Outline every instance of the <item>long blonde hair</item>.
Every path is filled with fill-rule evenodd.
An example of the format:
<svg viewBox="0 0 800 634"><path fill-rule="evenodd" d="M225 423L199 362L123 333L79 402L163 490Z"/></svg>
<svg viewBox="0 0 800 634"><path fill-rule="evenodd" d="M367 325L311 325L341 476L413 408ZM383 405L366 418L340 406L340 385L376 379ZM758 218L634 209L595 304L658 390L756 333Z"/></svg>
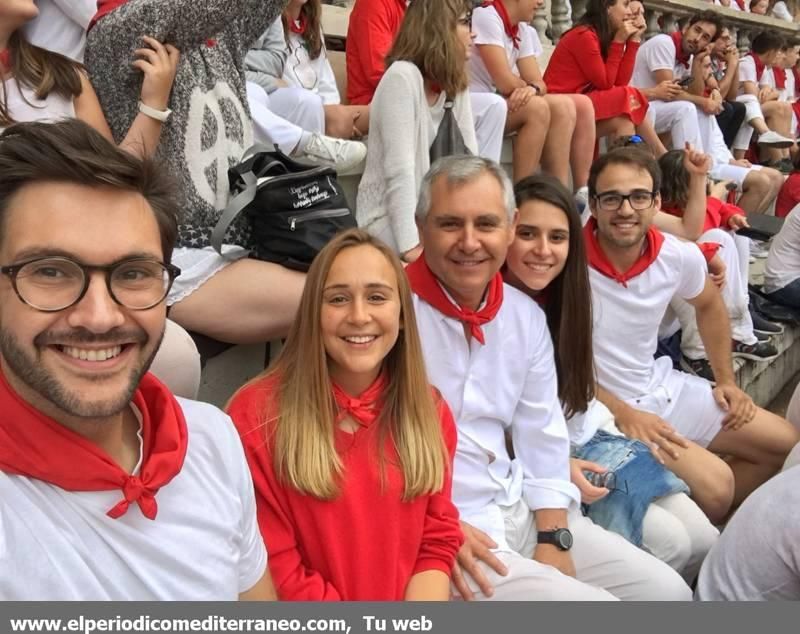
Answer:
<svg viewBox="0 0 800 634"><path fill-rule="evenodd" d="M393 61L407 61L416 65L425 79L437 83L448 96L452 97L468 88L469 82L467 73L464 46L458 39L457 32L458 19L462 14L471 12L472 6L470 0L414 0L407 9L400 29L386 58L387 68Z"/></svg>
<svg viewBox="0 0 800 634"><path fill-rule="evenodd" d="M11 80L34 90L37 99L45 99L51 92L68 99L75 98L81 94L82 90L80 73L83 66L64 56L35 46L26 40L21 31L17 30L12 35L9 41L9 48L11 52ZM13 115L8 108L8 97L4 87L0 86L0 126L6 127L14 123Z"/></svg>
<svg viewBox="0 0 800 634"><path fill-rule="evenodd" d="M335 447L336 410L320 323L324 287L334 260L343 250L367 244L382 253L392 267L397 278L401 310L401 329L397 341L382 363L389 378L384 407L377 423L381 477L385 474L383 449L390 438L395 448L404 481L403 501L441 490L449 461L442 437L440 420L434 395L428 383L409 285L399 258L383 243L362 230L352 229L338 235L317 255L309 270L297 315L281 353L274 365L249 383L260 383L266 376L277 380L277 402L265 412L264 437L272 450L275 472L280 482L304 493L322 499L335 499L344 467Z"/></svg>

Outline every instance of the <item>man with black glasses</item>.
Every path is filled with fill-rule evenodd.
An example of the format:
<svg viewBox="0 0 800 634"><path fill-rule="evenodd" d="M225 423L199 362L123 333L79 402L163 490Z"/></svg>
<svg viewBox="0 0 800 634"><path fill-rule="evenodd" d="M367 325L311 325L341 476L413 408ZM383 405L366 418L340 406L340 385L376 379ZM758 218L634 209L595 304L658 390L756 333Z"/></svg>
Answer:
<svg viewBox="0 0 800 634"><path fill-rule="evenodd" d="M785 420L756 406L750 397L737 387L732 369L730 324L720 293L708 277L705 262L697 246L660 232L650 224L660 208L660 171L652 156L634 148L621 148L604 155L592 165L589 182L590 206L593 217L584 228L593 298L593 344L600 398L615 415L621 432L650 444L657 458L673 458L688 447L686 439L719 454L733 456L729 463L735 477L734 505L742 501L752 490L778 472L798 438L798 432ZM673 296L682 297L695 308L698 328L716 379L716 387L699 377L673 370L669 357L654 359L659 325Z"/></svg>
<svg viewBox="0 0 800 634"><path fill-rule="evenodd" d="M252 484L238 438L228 418L211 406L175 398L148 370L164 333L166 312L164 300L179 270L169 263L177 228L172 182L158 166L121 151L83 123L76 120L55 124L32 123L12 126L0 138L0 598L16 600L218 600L274 598L266 564L266 552L256 524Z"/></svg>

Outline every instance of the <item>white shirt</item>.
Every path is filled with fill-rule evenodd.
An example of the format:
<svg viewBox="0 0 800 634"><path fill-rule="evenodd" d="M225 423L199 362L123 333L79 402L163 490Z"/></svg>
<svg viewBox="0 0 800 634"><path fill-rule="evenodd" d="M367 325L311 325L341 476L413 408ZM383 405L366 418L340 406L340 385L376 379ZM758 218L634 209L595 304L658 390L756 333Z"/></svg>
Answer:
<svg viewBox="0 0 800 634"><path fill-rule="evenodd" d="M673 369L669 357L652 358L657 348L658 328L673 295L689 300L699 295L705 286L707 269L704 258L695 244L681 241L665 233L663 245L657 258L643 273L627 281L627 287L590 267L593 319L593 351L598 383L620 399L626 400L651 393L659 386L665 385Z"/></svg>
<svg viewBox="0 0 800 634"><path fill-rule="evenodd" d="M319 56L312 60L309 55L304 41L301 35L290 31L288 39L288 53L284 69L283 79L291 86L309 90L319 95L325 105L341 104L341 101L334 73L327 56L326 48L323 43Z"/></svg>
<svg viewBox="0 0 800 634"><path fill-rule="evenodd" d="M674 80L681 81L691 76L691 56L688 67L677 61L675 44L670 36L665 34L660 34L644 42L637 53L631 83L634 87L645 88L651 88L657 85L654 74L657 70L672 70Z"/></svg>
<svg viewBox="0 0 800 634"><path fill-rule="evenodd" d="M765 77L767 73L767 68L764 72L760 81L758 80L756 67L754 59L749 55L741 57L739 64L739 86L737 94L740 95L745 94L743 83L747 81L753 83L758 87L765 85Z"/></svg>
<svg viewBox="0 0 800 634"><path fill-rule="evenodd" d="M475 46L486 45L501 46L505 51L507 60L512 73L518 76L517 61L529 57L538 57L543 51L538 35L533 27L526 23L519 23L519 48L515 48L511 37L506 34L502 20L494 8L490 6L474 8L472 18L472 31L476 36L474 42ZM470 58L470 92L495 92L495 85L478 52L474 51Z"/></svg>
<svg viewBox="0 0 800 634"><path fill-rule="evenodd" d="M616 428L614 416L602 402L594 398L589 403L585 412L577 413L566 420L570 439L570 444L574 447L582 447L601 429L610 433L620 434Z"/></svg>
<svg viewBox="0 0 800 634"><path fill-rule="evenodd" d="M13 78L3 79L3 93L7 99L8 111L15 122L44 121L54 122L63 119L71 119L76 117L72 98L67 99L53 92L44 99L40 99L36 97L35 91L26 86L22 86Z"/></svg>
<svg viewBox="0 0 800 634"><path fill-rule="evenodd" d="M233 600L256 584L265 573L267 554L257 524L252 481L238 434L229 418L211 405L178 398L187 420L188 450L181 472L157 493L158 514L155 520L145 518L135 503L117 520L105 514L122 499L121 491L70 492L38 480L0 473L0 600Z"/></svg>
<svg viewBox="0 0 800 634"><path fill-rule="evenodd" d="M800 205L793 208L787 216L779 232L773 239L769 251L765 267L764 280L764 290L769 293L779 290L800 277Z"/></svg>
<svg viewBox="0 0 800 634"><path fill-rule="evenodd" d="M82 63L84 59L84 53L86 42L86 32L91 19L97 11L97 0L37 0L36 4L39 9L39 16L33 20L24 27L27 39L35 45L64 55Z"/></svg>
<svg viewBox="0 0 800 634"><path fill-rule="evenodd" d="M797 96L796 93L796 87L794 74L791 69L786 69L786 79L784 91L781 91L781 100L791 103L795 101Z"/></svg>
<svg viewBox="0 0 800 634"><path fill-rule="evenodd" d="M505 543L505 528L500 506L510 506L522 499L533 510L544 508L568 508L571 502L579 500L579 494L569 476L569 437L557 393L556 374L551 340L543 311L528 297L505 284L503 303L495 318L482 327L485 339L484 346L473 338L466 340L462 323L445 315L414 295L414 303L429 379L441 392L451 408L458 427L458 441L454 465L453 498L463 520L486 532L502 547ZM510 432L516 459L511 459L506 449L505 432Z"/></svg>

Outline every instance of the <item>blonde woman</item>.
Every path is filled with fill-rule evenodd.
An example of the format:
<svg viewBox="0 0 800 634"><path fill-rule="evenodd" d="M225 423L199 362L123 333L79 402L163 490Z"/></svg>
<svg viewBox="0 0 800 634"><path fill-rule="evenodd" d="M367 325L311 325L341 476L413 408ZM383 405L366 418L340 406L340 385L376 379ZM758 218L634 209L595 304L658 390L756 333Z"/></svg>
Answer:
<svg viewBox="0 0 800 634"><path fill-rule="evenodd" d="M455 425L448 406L427 382L409 287L400 261L387 246L360 230L351 230L337 236L319 253L309 271L296 320L276 365L238 391L228 409L241 435L255 484L259 524L270 553L269 564L279 596L285 600L448 600L451 569L462 540L456 509L450 499L452 463L456 440Z"/></svg>
<svg viewBox="0 0 800 634"><path fill-rule="evenodd" d="M359 225L385 242L408 262L415 260L421 252L414 214L421 182L430 165L429 151L445 113L445 105L452 100L452 112L467 148L473 155L478 152L469 94L466 64L471 49L470 0L415 0L407 8L403 22L386 59L388 67L379 84L372 102L366 167L358 190L357 217Z"/></svg>

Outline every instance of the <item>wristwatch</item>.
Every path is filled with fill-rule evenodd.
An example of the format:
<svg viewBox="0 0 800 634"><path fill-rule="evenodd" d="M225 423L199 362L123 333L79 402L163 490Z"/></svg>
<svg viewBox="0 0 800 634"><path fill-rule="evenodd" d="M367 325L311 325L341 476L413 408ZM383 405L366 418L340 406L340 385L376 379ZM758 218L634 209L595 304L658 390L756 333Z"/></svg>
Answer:
<svg viewBox="0 0 800 634"><path fill-rule="evenodd" d="M537 535L537 544L548 544L555 545L560 551L569 551L573 545L573 536L569 529L562 528L546 531L539 531Z"/></svg>
<svg viewBox="0 0 800 634"><path fill-rule="evenodd" d="M541 91L542 93L540 86L534 82L527 82L528 86L534 89L537 95L541 97Z"/></svg>

